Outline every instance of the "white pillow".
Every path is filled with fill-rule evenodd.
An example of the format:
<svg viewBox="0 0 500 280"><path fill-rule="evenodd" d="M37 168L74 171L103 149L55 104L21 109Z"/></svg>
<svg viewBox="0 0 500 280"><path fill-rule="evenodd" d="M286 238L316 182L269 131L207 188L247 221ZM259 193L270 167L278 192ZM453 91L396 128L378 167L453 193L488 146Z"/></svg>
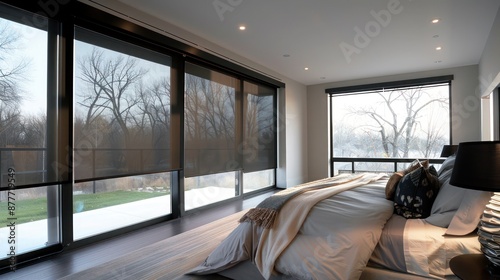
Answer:
<svg viewBox="0 0 500 280"><path fill-rule="evenodd" d="M450 225L445 233L447 235L466 235L474 231L477 227L480 220L481 216L493 193L489 192L473 190L466 189L466 192L461 203L459 208L451 221Z"/></svg>
<svg viewBox="0 0 500 280"><path fill-rule="evenodd" d="M472 232L476 229L486 204L488 203L493 193L489 192L471 190L454 186L449 183L456 157L454 155L447 158L443 163L438 172L438 178L442 185L440 190L435 200L431 209L431 215L425 219L429 223L440 227L447 228L446 235L466 235Z"/></svg>

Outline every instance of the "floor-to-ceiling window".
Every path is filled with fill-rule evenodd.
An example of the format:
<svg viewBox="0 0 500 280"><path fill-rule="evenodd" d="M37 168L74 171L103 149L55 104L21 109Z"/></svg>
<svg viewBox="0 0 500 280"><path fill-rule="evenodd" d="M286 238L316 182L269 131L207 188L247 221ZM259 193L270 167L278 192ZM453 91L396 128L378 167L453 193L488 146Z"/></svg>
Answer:
<svg viewBox="0 0 500 280"><path fill-rule="evenodd" d="M170 76L170 57L78 27L75 32L74 93L74 142L73 163L75 183L73 187L74 221L74 238L79 239L133 224L171 213L171 184L170 135L171 131L170 112L171 81Z"/></svg>
<svg viewBox="0 0 500 280"><path fill-rule="evenodd" d="M185 108L185 177L185 194L186 210L201 206L274 185L275 181L276 151L276 89L259 83L246 81L240 78L230 76L209 68L191 63L186 63Z"/></svg>
<svg viewBox="0 0 500 280"><path fill-rule="evenodd" d="M244 127L243 132L244 134L243 145L240 145L239 150L243 155L243 191L244 193L253 191L270 186L275 185L275 171L277 158L276 139L276 132L277 128L275 104L276 100L276 89L256 83L245 81L243 85L243 93Z"/></svg>
<svg viewBox="0 0 500 280"><path fill-rule="evenodd" d="M239 79L208 68L190 63L186 63L185 92L185 177L185 206L187 210L233 197L238 196L238 175L237 171L241 168L236 148L237 143L241 142L238 132L241 126L237 120L241 117L240 107L241 91Z"/></svg>
<svg viewBox="0 0 500 280"><path fill-rule="evenodd" d="M60 243L59 210L59 183L65 179L57 173L54 163L59 161L55 145L59 132L58 127L57 105L58 93L55 89L55 78L56 68L53 64L53 54L58 52L55 42L57 34L50 28L54 23L39 15L35 24L28 19L33 18L33 14L15 9L8 6L0 5L0 215L0 259L7 259L11 269L15 269L18 255Z"/></svg>

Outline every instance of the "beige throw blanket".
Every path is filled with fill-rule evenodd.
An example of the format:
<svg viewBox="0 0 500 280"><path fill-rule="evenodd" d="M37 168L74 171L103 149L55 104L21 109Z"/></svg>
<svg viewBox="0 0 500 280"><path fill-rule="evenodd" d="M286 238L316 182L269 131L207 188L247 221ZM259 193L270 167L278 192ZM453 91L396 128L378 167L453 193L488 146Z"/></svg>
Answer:
<svg viewBox="0 0 500 280"><path fill-rule="evenodd" d="M265 228L269 228L273 227L276 217L283 206L290 200L298 195L306 192L339 185L347 183L358 179L362 175L342 174L337 176L318 180L306 183L290 188L281 191L264 200L255 207L249 210L240 220L240 222L252 222L256 225Z"/></svg>
<svg viewBox="0 0 500 280"><path fill-rule="evenodd" d="M296 196L289 200L281 207L281 211L278 213L273 227L264 229L260 238L255 257L255 263L261 273L265 279L269 279L274 272L274 264L280 255L292 241L298 232L312 207L320 201L338 193L376 181L388 175L382 174L363 173L365 174L341 175L338 179L345 182L342 184L337 184L333 187L329 188L311 189L303 193L298 197Z"/></svg>

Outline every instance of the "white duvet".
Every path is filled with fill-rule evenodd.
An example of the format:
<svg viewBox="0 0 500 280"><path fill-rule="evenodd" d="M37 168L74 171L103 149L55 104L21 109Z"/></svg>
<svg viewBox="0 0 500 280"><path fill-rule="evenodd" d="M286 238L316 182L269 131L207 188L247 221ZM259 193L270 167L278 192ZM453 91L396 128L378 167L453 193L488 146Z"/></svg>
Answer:
<svg viewBox="0 0 500 280"><path fill-rule="evenodd" d="M278 217L277 224L287 225L287 227L274 227L270 229L263 229L250 223L242 223L208 256L206 260L190 272L196 274L206 274L219 272L246 260L254 262L265 279L359 279L379 239L384 225L393 212L393 203L385 199L385 187L388 177L380 174L363 175L364 182L347 187L341 187L342 191L336 194L317 201L310 207L303 206L306 196L322 196L311 192L300 195L283 206ZM322 189L313 192L321 192L326 191ZM298 228L294 233L293 227Z"/></svg>

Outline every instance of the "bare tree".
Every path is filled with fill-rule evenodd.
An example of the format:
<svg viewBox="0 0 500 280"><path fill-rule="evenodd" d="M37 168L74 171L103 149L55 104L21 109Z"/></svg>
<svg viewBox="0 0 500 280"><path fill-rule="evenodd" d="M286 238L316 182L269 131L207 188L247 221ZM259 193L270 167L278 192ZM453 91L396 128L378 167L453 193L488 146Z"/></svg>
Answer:
<svg viewBox="0 0 500 280"><path fill-rule="evenodd" d="M18 106L22 100L22 89L20 83L26 78L24 74L30 63L28 59L17 56L13 57L13 52L21 47L21 35L14 29L9 26L8 22L0 19L0 101L4 108Z"/></svg>
<svg viewBox="0 0 500 280"><path fill-rule="evenodd" d="M131 136L130 129L137 123L138 113L137 107L141 100L140 94L135 89L138 83L147 72L145 69L139 67L136 59L122 55L111 58L106 57L103 51L94 48L90 54L81 58L78 63L82 75L78 77L88 86L86 91L79 93L82 100L78 103L87 110L85 116L85 126L89 126L98 116L105 116L110 118L112 125L116 123L120 129L124 140L125 147L129 147L131 140Z"/></svg>
<svg viewBox="0 0 500 280"><path fill-rule="evenodd" d="M168 79L164 78L160 78L159 80L153 81L148 87L141 84L140 88L141 88L140 92L141 100L140 106L143 115L147 118L152 130L151 135L154 147L163 146L170 141L169 134L171 122L170 121L170 83Z"/></svg>
<svg viewBox="0 0 500 280"><path fill-rule="evenodd" d="M22 91L22 82L26 80L25 72L30 64L30 60L15 54L15 51L22 48L21 41L21 35L13 29L7 21L0 19L0 146L13 145L19 144L20 138L23 134L22 117L19 108L23 98Z"/></svg>
<svg viewBox="0 0 500 280"><path fill-rule="evenodd" d="M370 130L379 134L384 153L388 156L393 157L408 157L410 148L413 142L416 138L417 129L421 124L422 112L432 104L438 104L442 106L448 104L446 98L437 98L432 96L423 87L417 87L401 90L395 90L378 94L382 101L380 103L353 110L353 113L359 116L365 116L372 120L372 124L364 128ZM427 146L433 144L429 142L435 142L434 132L427 131ZM382 113L383 110L388 113ZM426 150L431 149L427 147Z"/></svg>
<svg viewBox="0 0 500 280"><path fill-rule="evenodd" d="M187 140L199 141L206 140L220 140L224 139L228 145L234 144L235 126L235 96L233 88L198 77L191 75L187 75L186 80L186 126Z"/></svg>

